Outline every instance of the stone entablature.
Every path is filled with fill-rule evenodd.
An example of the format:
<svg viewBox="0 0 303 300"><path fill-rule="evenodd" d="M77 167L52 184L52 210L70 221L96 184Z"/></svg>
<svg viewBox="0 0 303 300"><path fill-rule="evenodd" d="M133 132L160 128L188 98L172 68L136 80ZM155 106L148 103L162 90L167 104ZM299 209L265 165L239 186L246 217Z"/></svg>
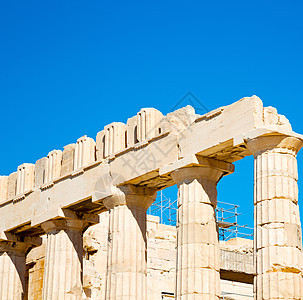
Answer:
<svg viewBox="0 0 303 300"><path fill-rule="evenodd" d="M125 123L114 123L107 125L97 135L96 141L86 136L79 138L76 143L65 146L64 151L54 150L34 164L22 164L12 175L0 177L0 241L3 245L23 242L22 247L34 247L36 243L32 239L48 232L48 224L56 224L62 229L53 231L52 238L47 239L46 255L49 263L57 250L57 240L65 243L64 249L81 249L78 244L82 242L81 233L89 226L98 223L98 214L107 210L111 211L107 262L107 300L130 299L137 297L145 298L146 284L146 210L151 203L156 191L177 183L179 188L177 233L178 237L177 254L176 296L178 300L192 298L219 299L220 293L218 237L216 233L214 211L216 204L216 184L224 176L235 171L232 163L251 154L255 159L255 239L254 243L256 276L255 281L255 294L258 299L300 299L302 295L302 254L301 227L298 204L296 155L303 143L303 136L292 131L289 121L272 107L264 108L261 100L254 95L203 115L197 115L192 107L188 106L164 116L154 108L143 109ZM123 243L124 252L123 263L139 267L126 269L122 267L115 238L122 233L123 238L130 236ZM44 299L49 299L55 278L49 275L43 284ZM122 279L123 285L131 284L136 287L136 295L131 294L127 289L117 289L114 284ZM77 289L73 292L76 298L81 298L81 288L78 274ZM3 247L2 252L21 257L17 251ZM60 288L60 298L67 293L67 283ZM21 274L24 266L16 267L10 274ZM185 259L184 253L195 253L192 260ZM77 271L81 273L81 259L78 254ZM48 263L46 269L60 272ZM283 208L283 213L271 213L272 206L275 212ZM124 220L124 225L118 224L118 220ZM202 261L197 253L204 254ZM76 231L74 224L81 224ZM66 239L71 233L75 238ZM20 278L19 287L25 281ZM4 293L13 288L9 285ZM5 264L7 256L3 256Z"/></svg>
<svg viewBox="0 0 303 300"><path fill-rule="evenodd" d="M244 98L231 105L217 109L202 116L195 114L194 109L189 106L180 109L165 116L157 110L152 108L141 109L137 116L129 119L126 124L115 122L106 126L97 135L96 142L91 138L84 136L78 139L76 144L65 145L63 155L61 150L52 150L46 157L39 160L34 164L24 164L18 167L17 181L12 175L0 177L0 199L4 202L12 199L16 196L33 190L53 181L57 182L64 179L67 175L72 176L73 172L100 163L111 163L105 158L114 158L128 153L132 148L141 148L146 143L151 142L156 138L165 137L169 133L173 133L178 136L178 145L180 153L176 158L185 157L191 154L211 157L229 162L233 162L251 154L242 146L245 133L258 128L268 129L263 134L268 134L272 131L292 133L290 124L284 116L278 114L276 110L271 107L263 108L261 100L255 96L250 98ZM201 136L206 136L207 140L197 143L196 139L198 130ZM174 151L177 144L175 140L171 141L167 139ZM235 120L239 116L243 120ZM211 136L208 134L214 130Z"/></svg>

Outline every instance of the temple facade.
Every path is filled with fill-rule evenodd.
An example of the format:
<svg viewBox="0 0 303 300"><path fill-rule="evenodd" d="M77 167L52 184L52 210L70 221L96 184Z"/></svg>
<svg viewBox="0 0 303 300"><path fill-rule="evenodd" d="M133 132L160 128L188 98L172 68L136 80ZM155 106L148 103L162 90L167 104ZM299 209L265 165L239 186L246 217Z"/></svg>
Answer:
<svg viewBox="0 0 303 300"><path fill-rule="evenodd" d="M279 114L274 107L265 107L257 96L242 99L230 105L219 108L204 115L198 115L190 105L165 115L153 108L144 108L124 123L111 123L98 133L95 140L86 136L79 138L76 143L65 146L63 151L53 150L34 164L24 163L12 174L0 177L0 299L90 299L123 300L165 299L174 298L179 300L208 299L233 299L228 290L237 287L239 299L253 295L255 299L303 299L302 256L302 238L298 199L298 177L296 156L303 144L303 136L294 132L287 118ZM233 163L249 155L254 157L254 230L253 247L243 253L237 248L243 241L231 241L229 245L220 244L215 210L217 205L217 183L235 171ZM147 218L147 210L154 201L158 191L176 184L178 188L178 215L176 228L165 228L155 220ZM160 234L167 234L161 242ZM229 249L233 242L236 246L233 250Z"/></svg>

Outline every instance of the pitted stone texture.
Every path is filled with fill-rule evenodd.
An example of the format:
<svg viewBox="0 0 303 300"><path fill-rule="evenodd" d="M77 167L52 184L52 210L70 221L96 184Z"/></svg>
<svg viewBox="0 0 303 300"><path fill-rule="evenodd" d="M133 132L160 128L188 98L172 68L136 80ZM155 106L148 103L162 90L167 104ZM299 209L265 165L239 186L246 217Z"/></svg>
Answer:
<svg viewBox="0 0 303 300"><path fill-rule="evenodd" d="M74 170L80 169L81 168L95 161L95 142L93 139L86 136L80 137L77 141L75 149L74 164Z"/></svg>
<svg viewBox="0 0 303 300"><path fill-rule="evenodd" d="M100 214L100 223L91 227L85 231L83 239L84 253L84 262L83 285L85 295L89 299L105 299L106 283L107 261L107 250L109 222L109 212L107 211Z"/></svg>
<svg viewBox="0 0 303 300"><path fill-rule="evenodd" d="M45 183L50 182L54 179L59 178L61 173L62 153L62 151L60 150L52 150L47 156L46 169Z"/></svg>
<svg viewBox="0 0 303 300"><path fill-rule="evenodd" d="M163 132L178 132L183 130L190 126L195 120L197 116L196 112L195 114L195 109L191 106L189 105L187 106L179 109L173 112L167 114L167 116L163 117L161 121L161 127Z"/></svg>
<svg viewBox="0 0 303 300"><path fill-rule="evenodd" d="M35 188L37 188L41 186L45 183L46 169L47 158L45 157L42 158L36 161L35 166Z"/></svg>
<svg viewBox="0 0 303 300"><path fill-rule="evenodd" d="M0 203L6 200L7 198L8 181L8 176L0 176Z"/></svg>
<svg viewBox="0 0 303 300"><path fill-rule="evenodd" d="M55 220L51 221L48 221L42 224L42 227L47 234L47 239L45 265L43 284L43 299L46 300L82 299L83 288L82 283L83 249L82 231L86 224L86 223L80 220Z"/></svg>
<svg viewBox="0 0 303 300"><path fill-rule="evenodd" d="M74 169L74 164L75 146L77 145L73 144L70 144L66 146L65 145L64 150L62 155L62 159L61 174L59 175L64 176L70 174Z"/></svg>
<svg viewBox="0 0 303 300"><path fill-rule="evenodd" d="M217 193L216 184L223 174L222 171L208 167L190 167L178 169L172 173L172 177L179 187L178 196L177 253L177 266L176 299L180 300L199 299L219 299L220 295L220 263L218 233L217 228L215 210L217 202Z"/></svg>
<svg viewBox="0 0 303 300"><path fill-rule="evenodd" d="M292 129L291 125L286 117L282 115L278 114L277 109L273 107L264 107L263 112L263 121L265 126L277 126L282 127L287 130L292 131Z"/></svg>
<svg viewBox="0 0 303 300"><path fill-rule="evenodd" d="M17 172L13 172L8 176L7 191L7 199L11 199L12 198L16 195L17 183L17 176L18 176Z"/></svg>
<svg viewBox="0 0 303 300"><path fill-rule="evenodd" d="M291 299L302 300L302 278L301 274L297 273L289 272L281 272L271 272L267 273L259 274L255 277L255 283L254 292L256 296L256 299L268 300L277 299Z"/></svg>
<svg viewBox="0 0 303 300"><path fill-rule="evenodd" d="M111 198L104 200L104 204L109 210L109 228L108 247L107 270L107 277L106 300L124 300L138 299L147 300L147 295L146 278L147 274L146 221L146 210L154 200L156 195L155 190L141 189L137 189L133 187L125 187L122 191L118 192Z"/></svg>
<svg viewBox="0 0 303 300"><path fill-rule="evenodd" d="M19 166L18 169L17 174L18 172L17 181L17 190L16 195L18 195L31 190L34 186L35 172L35 166L34 164L30 164L26 163Z"/></svg>
<svg viewBox="0 0 303 300"><path fill-rule="evenodd" d="M256 299L303 299L302 260L302 240L301 225L298 204L298 190L297 183L298 177L296 155L302 145L301 141L295 138L281 135L261 137L248 142L248 146L255 158L255 195L254 199L255 209L255 240L254 244L256 269L257 275L254 282L255 284L254 289Z"/></svg>
<svg viewBox="0 0 303 300"><path fill-rule="evenodd" d="M161 297L165 299L162 293L175 293L176 261L176 227L165 225L159 223L159 217L147 215L147 226L148 238L147 245L148 249L147 254L148 261L147 266L147 285L148 291L147 298L148 300L161 299Z"/></svg>

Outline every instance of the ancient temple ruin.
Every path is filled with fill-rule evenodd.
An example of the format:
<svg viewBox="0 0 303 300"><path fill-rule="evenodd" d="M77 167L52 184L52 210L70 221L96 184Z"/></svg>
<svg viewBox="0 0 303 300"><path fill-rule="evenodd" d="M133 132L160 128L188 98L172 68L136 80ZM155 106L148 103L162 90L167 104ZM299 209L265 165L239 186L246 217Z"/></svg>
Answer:
<svg viewBox="0 0 303 300"><path fill-rule="evenodd" d="M98 133L95 140L86 136L79 138L76 143L65 146L63 151L55 149L34 164L25 163L18 167L16 172L0 178L0 299L63 299L150 300L174 298L179 300L204 299L221 299L223 279L236 273L243 274L248 282L253 282L254 299L303 299L302 255L301 226L298 204L297 167L296 155L303 144L303 136L292 131L289 121L272 107L263 107L262 101L257 96L242 99L230 105L219 108L204 115L198 115L190 105L165 115L153 108L142 109L125 123L111 123ZM217 203L217 184L225 176L234 172L234 162L250 155L254 156L254 235L253 251L244 253L230 254L220 247L215 211ZM157 191L178 184L178 218L176 227L161 227L158 221L150 217L148 223L146 211L155 199ZM167 276L167 293L158 294L161 280L153 278L153 270L162 256L167 255L168 267L175 270ZM163 232L170 232L163 240L168 241L161 252L157 247L156 238ZM245 269L236 270L239 266L231 266L234 260L246 262ZM98 264L90 259L96 251L101 251L99 257L103 261ZM100 227L99 238L92 234L96 226ZM148 259L154 255L156 259L148 265ZM98 249L93 245L99 241L102 245ZM97 265L102 266L102 270L92 270Z"/></svg>

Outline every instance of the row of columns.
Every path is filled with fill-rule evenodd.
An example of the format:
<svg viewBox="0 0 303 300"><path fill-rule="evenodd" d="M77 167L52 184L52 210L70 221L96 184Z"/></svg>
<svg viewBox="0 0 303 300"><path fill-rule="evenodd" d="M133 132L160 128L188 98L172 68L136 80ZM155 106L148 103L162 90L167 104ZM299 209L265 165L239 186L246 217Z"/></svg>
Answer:
<svg viewBox="0 0 303 300"><path fill-rule="evenodd" d="M276 135L278 136L266 136L250 140L247 144L255 159L255 192L254 201L255 231L254 246L256 273L254 285L255 299L303 299L301 226L298 205L297 168L296 155L303 144L298 138ZM217 182L232 169L229 163L220 162L220 167L211 159L202 165L186 166L173 170L171 176L178 186L177 257L176 284L176 300L220 299L220 271L218 229L216 224ZM131 186L114 189L113 195L103 201L109 212L109 225L106 300L145 300L147 293L146 211L156 197L156 190ZM82 299L82 232L88 225L86 221L75 219L61 219L44 222L41 226L47 234L47 242L43 289L43 299ZM25 257L28 250L27 244L18 242L0 242L0 299L22 299L24 293Z"/></svg>

